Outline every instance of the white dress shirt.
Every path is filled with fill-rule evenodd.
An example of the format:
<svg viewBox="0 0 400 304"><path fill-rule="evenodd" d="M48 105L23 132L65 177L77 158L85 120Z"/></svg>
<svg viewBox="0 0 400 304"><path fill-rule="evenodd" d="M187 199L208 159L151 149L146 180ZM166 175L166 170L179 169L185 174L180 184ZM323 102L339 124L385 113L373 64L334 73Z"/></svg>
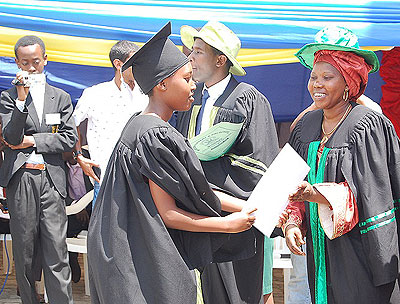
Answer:
<svg viewBox="0 0 400 304"><path fill-rule="evenodd" d="M104 175L109 159L122 131L130 117L135 113L144 110L148 103L148 97L140 92L139 86L136 84L133 92L128 92L126 88L121 83L121 91L117 86L114 79L113 80L95 85L84 90L79 100L73 113L73 117L77 127L83 121L88 118L87 133L87 138L91 159L96 163L100 165L101 173L101 180Z"/></svg>
<svg viewBox="0 0 400 304"><path fill-rule="evenodd" d="M229 75L222 80L208 88L204 85L202 92L203 92L206 88L209 94L209 97L206 102L204 109L200 134L205 131L209 129L210 125L210 117L213 106L217 99L222 95L226 88L231 78L231 74L227 74Z"/></svg>
<svg viewBox="0 0 400 304"><path fill-rule="evenodd" d="M31 85L29 89L36 112L39 119L39 124L42 124L43 111L44 105L44 99L45 87L46 79L44 74L35 74L33 78L31 75ZM44 162L43 156L33 151L26 162L34 164L43 164ZM17 99L16 104L17 108L22 112L24 109L26 101L21 101Z"/></svg>

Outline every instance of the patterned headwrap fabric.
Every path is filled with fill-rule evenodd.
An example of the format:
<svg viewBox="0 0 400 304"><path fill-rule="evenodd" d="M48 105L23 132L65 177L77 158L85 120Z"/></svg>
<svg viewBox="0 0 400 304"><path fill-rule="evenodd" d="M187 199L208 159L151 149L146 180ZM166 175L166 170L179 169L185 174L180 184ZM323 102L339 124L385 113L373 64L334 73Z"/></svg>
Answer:
<svg viewBox="0 0 400 304"><path fill-rule="evenodd" d="M351 52L346 51L328 50L320 50L315 53L314 58L314 64L321 61L326 62L332 65L340 72L349 88L349 101L355 101L364 93L368 80L368 74L372 67L365 62L364 58L355 54Z"/></svg>

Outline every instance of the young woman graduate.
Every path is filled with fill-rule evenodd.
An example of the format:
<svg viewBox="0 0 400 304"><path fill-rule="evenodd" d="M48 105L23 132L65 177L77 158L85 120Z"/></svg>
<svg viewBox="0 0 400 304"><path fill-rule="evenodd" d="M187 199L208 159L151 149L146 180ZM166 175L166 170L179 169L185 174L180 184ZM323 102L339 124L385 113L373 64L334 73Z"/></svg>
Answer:
<svg viewBox="0 0 400 304"><path fill-rule="evenodd" d="M305 233L307 240L307 254L309 283L313 304L352 304L356 303L371 304L400 303L399 276L399 262L400 142L391 123L385 116L355 102L364 92L368 79L368 74L379 70L379 61L374 52L360 49L357 36L345 27L326 27L316 34L316 43L307 44L296 55L302 64L311 69L308 88L318 110L307 112L296 125L288 141L311 167L307 181L300 186L297 192L290 196L292 211L285 230L288 247L294 254L304 254L299 247Z"/></svg>
<svg viewBox="0 0 400 304"><path fill-rule="evenodd" d="M193 100L194 85L191 66L186 57L168 38L172 28L169 22L126 62L123 68L133 68L134 76L142 91L149 96L149 106L139 115L133 116L126 125L110 159L90 223L88 238L89 273L92 303L109 303L190 304L201 300L201 291L198 295L194 268L200 268L209 263L248 258L255 253L255 240L234 247L229 244L230 233L246 233L256 219L250 215L254 210L242 211L242 201L220 193L214 194L204 176L200 162L186 140L166 122L175 110L188 110ZM234 212L222 218L221 210Z"/></svg>

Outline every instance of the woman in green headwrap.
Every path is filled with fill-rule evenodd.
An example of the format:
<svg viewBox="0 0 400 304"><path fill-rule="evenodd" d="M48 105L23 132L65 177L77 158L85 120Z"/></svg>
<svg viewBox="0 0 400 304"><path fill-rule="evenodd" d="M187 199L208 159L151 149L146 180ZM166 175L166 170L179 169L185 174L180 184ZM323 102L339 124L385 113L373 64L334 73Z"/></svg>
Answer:
<svg viewBox="0 0 400 304"><path fill-rule="evenodd" d="M307 178L289 198L292 212L284 230L289 249L296 254L304 254L300 247L306 235L309 283L313 303L321 304L332 303L346 304L361 303L365 304L400 303L399 278L399 216L398 205L400 201L400 143L392 125L386 117L355 102L364 92L368 79L368 73L378 71L379 61L373 52L359 49L356 35L344 27L327 27L317 34L315 43L304 46L296 55L302 64L312 69L307 87L318 110L307 112L293 129L289 141L292 146L308 163L311 168Z"/></svg>

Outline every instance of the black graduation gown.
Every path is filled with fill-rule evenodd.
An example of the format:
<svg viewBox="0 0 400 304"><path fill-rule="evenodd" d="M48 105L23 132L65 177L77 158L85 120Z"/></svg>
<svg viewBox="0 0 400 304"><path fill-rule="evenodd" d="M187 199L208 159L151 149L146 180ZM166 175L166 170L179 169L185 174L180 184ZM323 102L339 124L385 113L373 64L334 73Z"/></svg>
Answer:
<svg viewBox="0 0 400 304"><path fill-rule="evenodd" d="M220 202L211 189L205 178L199 161L187 141L171 126L157 117L146 115L133 116L125 127L109 161L90 223L88 235L88 251L90 282L92 303L109 304L113 303L184 304L196 303L196 281L192 269L202 267L211 262L245 258L254 255L255 247L251 242L244 247L229 245L230 235L221 233L195 233L166 228L154 204L148 185L148 179L152 180L176 199L177 205L181 208L194 213L210 216L220 216L221 210Z"/></svg>
<svg viewBox="0 0 400 304"><path fill-rule="evenodd" d="M278 153L279 149L276 131L270 105L267 99L251 85L243 83L239 83L232 77L225 91L216 101L212 110L210 120L214 125L220 122L244 122L243 128L235 142L228 152L216 160L201 162L204 171L208 181L216 188L243 199L247 199L261 177ZM228 263L207 265L202 274L202 285L205 304L219 304L230 303L234 304L247 303L262 303L263 258L264 254L263 248L264 236L256 229L252 228L257 244L257 252L255 256L249 259ZM176 127L186 138L193 138L197 116L201 103L201 95L203 83L197 85L194 102L190 111L177 113L176 122ZM238 244L242 241L238 235Z"/></svg>
<svg viewBox="0 0 400 304"><path fill-rule="evenodd" d="M327 142L317 170L316 166L316 150L319 145L323 112L319 110L307 113L298 123L292 133L289 142L293 147L309 164L311 168L308 178L309 182L342 182L346 180L355 196L359 215L359 223L350 232L330 241L323 232L318 237L318 216L311 216L315 203L306 203L307 251L309 282L313 303L324 303L323 294L326 293L327 303L352 304L356 303L371 304L400 303L400 293L398 284L399 274L399 223L400 175L400 143L392 125L386 117L367 108L353 103L353 109ZM320 277L316 274L317 265L321 265ZM322 279L320 289L317 284L318 278Z"/></svg>

